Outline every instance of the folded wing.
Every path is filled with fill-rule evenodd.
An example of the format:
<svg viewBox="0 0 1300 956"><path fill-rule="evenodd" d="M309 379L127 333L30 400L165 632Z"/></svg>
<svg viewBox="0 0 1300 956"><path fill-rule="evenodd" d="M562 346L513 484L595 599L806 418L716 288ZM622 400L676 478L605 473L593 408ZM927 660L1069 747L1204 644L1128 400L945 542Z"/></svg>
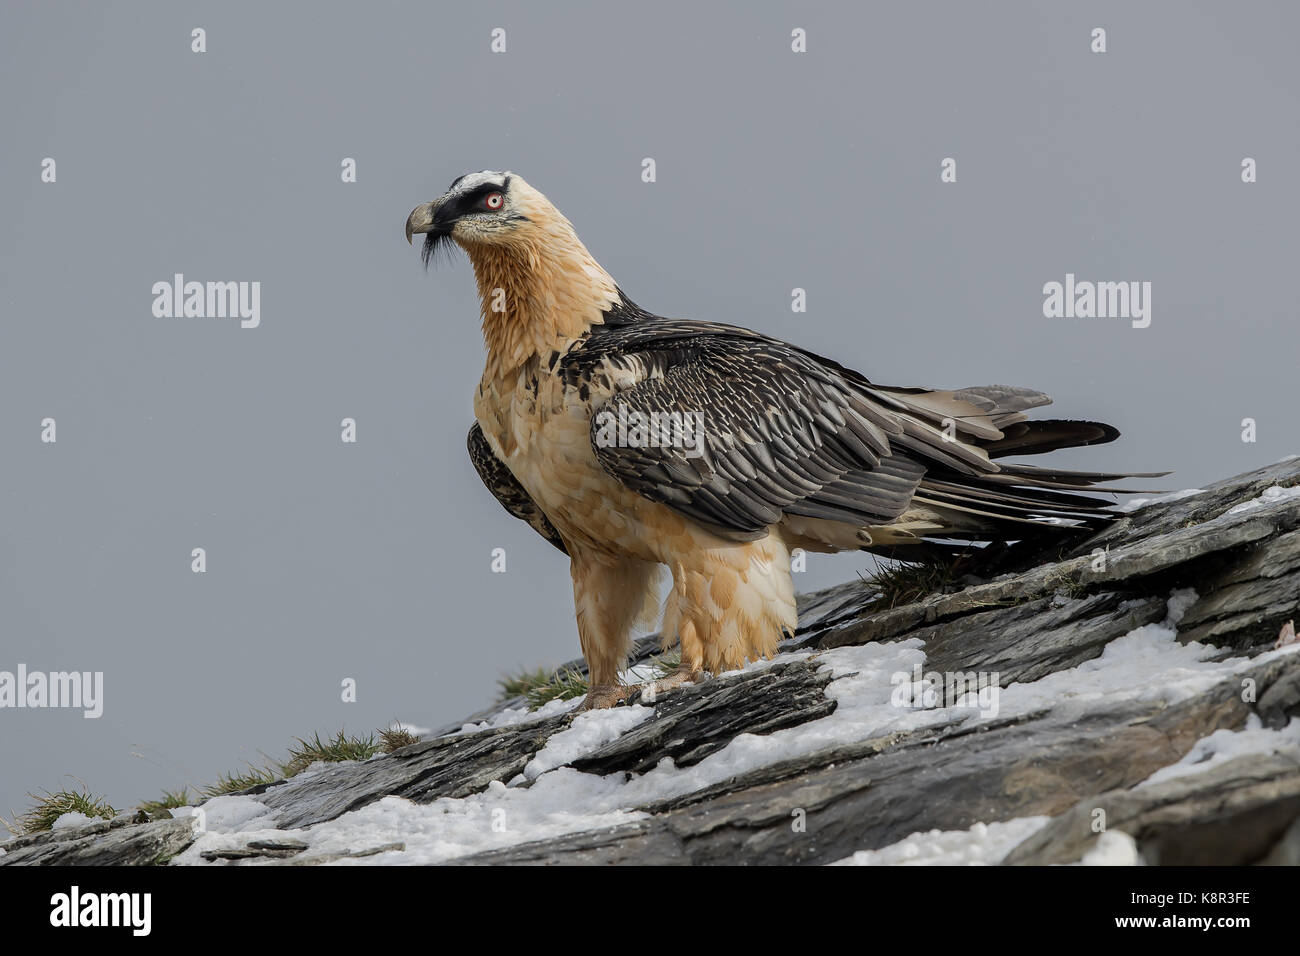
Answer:
<svg viewBox="0 0 1300 956"><path fill-rule="evenodd" d="M942 517L938 523L985 538L1020 524L1059 529L1058 518L1068 523L1107 520L1108 501L1069 493L1115 476L1000 465L995 458L1113 440L1116 429L1093 422L1029 421L1025 410L1051 402L1045 394L1024 388L993 386L948 391L880 386L833 361L745 329L711 323L653 318L598 330L563 360L565 375L593 374L606 362L634 375L635 383L616 392L592 417L592 449L605 471L646 498L663 503L731 540L762 538L768 527L794 515L863 527L889 524L919 501Z"/></svg>

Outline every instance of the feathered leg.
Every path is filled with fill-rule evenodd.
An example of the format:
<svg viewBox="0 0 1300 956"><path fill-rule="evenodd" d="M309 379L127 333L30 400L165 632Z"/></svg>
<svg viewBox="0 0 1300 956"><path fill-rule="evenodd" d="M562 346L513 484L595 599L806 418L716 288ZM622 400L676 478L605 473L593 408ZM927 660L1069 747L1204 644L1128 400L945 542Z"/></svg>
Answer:
<svg viewBox="0 0 1300 956"><path fill-rule="evenodd" d="M660 566L655 563L571 547L571 566L579 639L589 672L589 692L580 709L610 707L639 689L620 684L618 675L625 665L633 626L651 627L658 607L658 583Z"/></svg>
<svg viewBox="0 0 1300 956"><path fill-rule="evenodd" d="M773 657L784 631L794 631L797 622L789 552L781 530L773 527L767 536L756 541L690 549L670 564L674 584L667 602L662 633L668 642L675 637L681 649L681 674L696 675L703 671L715 674L741 667L745 662Z"/></svg>

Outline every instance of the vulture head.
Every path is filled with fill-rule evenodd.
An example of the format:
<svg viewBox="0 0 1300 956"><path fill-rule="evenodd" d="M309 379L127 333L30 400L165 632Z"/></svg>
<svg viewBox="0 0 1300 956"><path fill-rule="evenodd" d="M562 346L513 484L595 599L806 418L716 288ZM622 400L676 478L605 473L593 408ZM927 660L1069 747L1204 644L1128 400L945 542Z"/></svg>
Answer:
<svg viewBox="0 0 1300 956"><path fill-rule="evenodd" d="M545 197L515 173L485 170L463 175L457 178L442 197L417 206L406 220L405 233L409 244L415 234L423 234L425 238L422 255L426 265L435 252L446 247L449 240L473 255L476 251L506 247L518 248L542 242L559 226L571 231L572 227Z"/></svg>
<svg viewBox="0 0 1300 956"><path fill-rule="evenodd" d="M425 266L438 250L459 248L466 252L473 266L478 289L484 334L491 361L504 368L516 368L532 356L552 352L557 344L579 337L624 298L616 283L590 254L565 216L542 194L514 173L484 170L458 177L442 197L419 205L410 213L404 228L409 243L417 233L425 236L422 252Z"/></svg>

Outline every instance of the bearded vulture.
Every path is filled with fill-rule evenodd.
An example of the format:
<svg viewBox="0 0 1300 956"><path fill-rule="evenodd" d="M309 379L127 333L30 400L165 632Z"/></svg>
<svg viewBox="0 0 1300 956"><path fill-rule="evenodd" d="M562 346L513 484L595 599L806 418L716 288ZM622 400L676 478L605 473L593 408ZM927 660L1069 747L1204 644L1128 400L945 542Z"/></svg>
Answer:
<svg viewBox="0 0 1300 956"><path fill-rule="evenodd" d="M1114 517L1107 500L1078 493L1125 475L1046 469L1000 459L1112 441L1118 430L1092 421L1030 420L1025 410L1050 403L1048 395L1024 387L986 386L947 390L881 385L830 359L743 327L653 315L634 304L586 249L570 223L547 198L514 173L483 171L458 177L443 196L414 208L405 225L406 238L424 234L423 260L453 243L469 255L477 280L487 360L476 394L468 450L481 479L511 514L525 521L570 559L579 639L589 669L590 689L584 707L610 707L638 689L619 684L634 626L653 626L661 566L672 576L660 631L665 644L680 646L681 666L651 688L657 692L771 656L797 623L790 553L795 549L823 552L860 549L902 559L965 543L1019 540L1101 525Z"/></svg>

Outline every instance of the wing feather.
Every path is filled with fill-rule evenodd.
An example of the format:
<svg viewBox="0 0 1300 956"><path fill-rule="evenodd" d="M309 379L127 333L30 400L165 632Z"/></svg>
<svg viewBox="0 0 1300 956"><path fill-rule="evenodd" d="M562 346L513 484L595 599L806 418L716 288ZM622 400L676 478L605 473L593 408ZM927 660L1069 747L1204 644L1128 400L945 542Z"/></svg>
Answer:
<svg viewBox="0 0 1300 956"><path fill-rule="evenodd" d="M518 481L505 463L498 458L487 441L479 424L475 422L468 433L467 444L469 455L476 470L484 484L510 514L526 522L544 538L561 551L567 554L568 550L557 530Z"/></svg>
<svg viewBox="0 0 1300 956"><path fill-rule="evenodd" d="M592 447L603 469L629 488L731 538L751 541L787 515L826 520L862 527L889 524L915 505L943 514L931 530L943 537L989 537L994 532L1020 537L1031 524L1054 534L1061 526L1041 518L1079 518L1085 523L1101 523L1113 517L1105 500L1071 493L1079 490L1119 491L1094 485L1122 477L1154 477L1045 469L994 461L1010 454L1032 454L1114 440L1119 432L1103 423L1028 419L1025 410L1051 403L1049 396L1032 389L997 385L945 390L878 385L839 363L748 329L716 323L654 317L626 301L563 357L559 372L576 382L593 375L626 382L592 418ZM702 416L701 446L689 451L679 447L623 447L600 440L600 413L616 406L639 415L694 413Z"/></svg>
<svg viewBox="0 0 1300 956"><path fill-rule="evenodd" d="M737 335L719 334L715 325L689 326L663 319L656 337L640 326L604 334L619 340L618 355L636 354L646 368L642 381L618 391L592 418L592 447L604 470L643 496L668 505L726 536L742 540L760 537L788 513L863 524L891 521L904 511L926 468L895 444L912 433L916 447L943 440L937 429L902 410L882 407L861 384L833 373L794 348L740 329ZM602 438L609 420L602 412L644 422L659 416L697 416L702 426L702 447L623 447ZM599 333L563 361L571 375L614 354L614 344ZM987 463L980 451L944 456L960 469L969 457Z"/></svg>

